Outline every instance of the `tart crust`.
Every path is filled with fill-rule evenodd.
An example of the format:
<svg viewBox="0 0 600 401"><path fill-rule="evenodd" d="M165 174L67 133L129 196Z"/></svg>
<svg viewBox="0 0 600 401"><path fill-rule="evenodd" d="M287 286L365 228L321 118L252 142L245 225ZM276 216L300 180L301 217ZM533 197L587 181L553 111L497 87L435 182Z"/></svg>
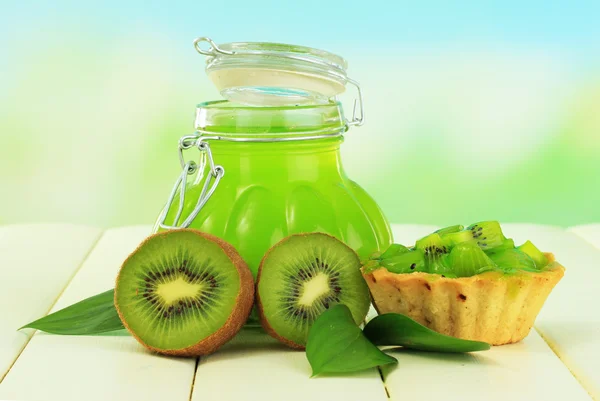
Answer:
<svg viewBox="0 0 600 401"><path fill-rule="evenodd" d="M445 278L439 275L419 272L406 274L389 273L384 267L363 275L369 287L374 306L379 314L390 313L401 313L434 330L443 334L464 339L482 341L495 345L500 345L518 342L528 335L540 310L551 291L564 275L564 267L555 261L554 255L546 253L550 265L540 272L519 271L513 274L506 274L499 272L488 272L470 277L452 278Z"/></svg>

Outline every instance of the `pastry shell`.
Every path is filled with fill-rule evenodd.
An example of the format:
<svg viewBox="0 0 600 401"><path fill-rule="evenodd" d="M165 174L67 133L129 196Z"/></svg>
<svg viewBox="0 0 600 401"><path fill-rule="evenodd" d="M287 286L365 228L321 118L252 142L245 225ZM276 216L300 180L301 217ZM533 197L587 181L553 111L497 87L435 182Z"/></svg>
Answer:
<svg viewBox="0 0 600 401"><path fill-rule="evenodd" d="M499 272L488 272L469 277L453 278L446 278L439 275L419 272L407 274L394 274L382 268L363 275L369 287L374 307L379 314L390 313L398 313L406 315L435 331L458 338L481 341L494 345L500 345L518 342L528 335L540 310L551 291L564 275L564 267L557 263L553 255L546 252L549 263L548 267L539 272L520 271L513 274L506 274Z"/></svg>

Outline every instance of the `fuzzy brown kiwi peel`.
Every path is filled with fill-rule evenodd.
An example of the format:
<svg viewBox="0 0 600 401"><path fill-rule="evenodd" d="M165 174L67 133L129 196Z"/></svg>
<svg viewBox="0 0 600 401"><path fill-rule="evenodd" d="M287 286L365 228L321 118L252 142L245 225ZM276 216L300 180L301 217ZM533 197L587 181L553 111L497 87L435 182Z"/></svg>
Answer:
<svg viewBox="0 0 600 401"><path fill-rule="evenodd" d="M318 233L292 235L284 239L272 247L264 256L258 269L256 296L261 323L268 334L292 348L305 349L308 332L312 324L323 311L336 304L344 304L349 308L356 323L360 324L364 319L370 306L370 297L367 285L362 276L360 260L354 251L346 245L330 235Z"/></svg>
<svg viewBox="0 0 600 401"><path fill-rule="evenodd" d="M117 278L115 290L115 306L124 325L139 342L150 350L164 354L178 356L197 356L212 353L228 341L242 328L250 313L254 299L254 283L251 271L233 246L214 236L193 229L181 229L154 234L146 239L124 262Z"/></svg>

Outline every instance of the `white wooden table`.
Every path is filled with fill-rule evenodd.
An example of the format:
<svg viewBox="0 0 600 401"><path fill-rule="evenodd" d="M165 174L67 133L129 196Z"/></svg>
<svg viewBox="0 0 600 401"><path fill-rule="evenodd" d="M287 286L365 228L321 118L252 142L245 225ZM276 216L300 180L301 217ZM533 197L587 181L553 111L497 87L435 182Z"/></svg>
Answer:
<svg viewBox="0 0 600 401"><path fill-rule="evenodd" d="M486 352L461 355L447 355L409 351L395 351L399 364L392 369L374 369L349 376L309 378L311 370L304 353L287 349L256 329L246 329L216 354L197 360L157 356L145 351L135 340L124 332L116 336L56 336L30 330L16 331L18 327L48 313L113 287L116 273L122 261L150 231L150 226L127 227L106 230L72 225L30 225L0 226L0 400L197 400L259 400L263 401L324 400L364 401L405 400L600 400L600 224L576 227L566 230L556 227L525 224L506 224L503 231L518 242L530 239L542 249L554 252L558 260L567 267L566 275L548 299L530 335L520 344L498 347ZM409 243L436 228L431 226L395 225L394 230L396 242Z"/></svg>

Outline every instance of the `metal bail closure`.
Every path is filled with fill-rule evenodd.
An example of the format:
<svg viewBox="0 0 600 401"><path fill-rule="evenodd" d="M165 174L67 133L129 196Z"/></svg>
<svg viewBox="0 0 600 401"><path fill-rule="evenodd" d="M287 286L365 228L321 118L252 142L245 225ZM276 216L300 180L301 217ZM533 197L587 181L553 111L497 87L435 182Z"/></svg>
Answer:
<svg viewBox="0 0 600 401"><path fill-rule="evenodd" d="M179 156L182 172L176 181L165 206L157 222L158 227L164 229L179 229L189 227L213 194L225 172L223 167L219 165L215 165L210 146L206 139L196 135L182 137L179 142ZM180 225L179 223L184 207L185 195L188 185L188 176L196 173L195 185L202 180L207 161L209 165L209 173L206 177L201 193L193 210L185 219ZM172 225L166 225L165 222L167 215L173 203L178 190L179 190L179 205L175 216ZM195 147L199 150L200 155L198 164L191 160L186 162L182 151Z"/></svg>
<svg viewBox="0 0 600 401"><path fill-rule="evenodd" d="M213 40L207 37L199 37L194 40L193 44L196 50L201 54L207 56L214 56L218 53L226 55L233 55L234 52L221 49ZM209 44L210 48L207 50L202 49L201 43L205 42Z"/></svg>
<svg viewBox="0 0 600 401"><path fill-rule="evenodd" d="M353 107L352 120L346 122L347 127L356 126L363 126L365 117L364 112L364 108L362 92L359 83L352 79L347 78L347 82L355 86L357 90L358 98L354 100ZM357 101L358 103L358 110L359 112L357 116Z"/></svg>

